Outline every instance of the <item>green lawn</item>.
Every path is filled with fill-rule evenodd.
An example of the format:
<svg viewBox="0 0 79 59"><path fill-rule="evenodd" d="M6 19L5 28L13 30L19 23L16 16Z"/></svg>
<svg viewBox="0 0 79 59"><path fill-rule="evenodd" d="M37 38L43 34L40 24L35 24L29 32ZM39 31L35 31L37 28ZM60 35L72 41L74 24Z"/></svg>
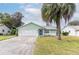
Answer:
<svg viewBox="0 0 79 59"><path fill-rule="evenodd" d="M68 37L62 37L62 40L61 41L56 39L55 37L38 37L36 43L33 53L39 55L50 55L48 54L55 55L66 55L64 54L68 55L72 55L77 54L79 55L79 37L70 37L66 36Z"/></svg>
<svg viewBox="0 0 79 59"><path fill-rule="evenodd" d="M8 39L13 37L15 36L0 36L0 41Z"/></svg>

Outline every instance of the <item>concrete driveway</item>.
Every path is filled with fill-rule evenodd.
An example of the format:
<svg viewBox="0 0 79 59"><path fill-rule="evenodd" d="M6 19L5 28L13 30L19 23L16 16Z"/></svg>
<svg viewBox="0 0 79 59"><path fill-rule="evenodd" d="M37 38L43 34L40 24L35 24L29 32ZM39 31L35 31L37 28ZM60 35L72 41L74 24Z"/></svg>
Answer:
<svg viewBox="0 0 79 59"><path fill-rule="evenodd" d="M37 38L33 36L30 36L26 37L15 37L7 40L1 41L0 42L0 55L32 55L32 53L34 45L36 39Z"/></svg>

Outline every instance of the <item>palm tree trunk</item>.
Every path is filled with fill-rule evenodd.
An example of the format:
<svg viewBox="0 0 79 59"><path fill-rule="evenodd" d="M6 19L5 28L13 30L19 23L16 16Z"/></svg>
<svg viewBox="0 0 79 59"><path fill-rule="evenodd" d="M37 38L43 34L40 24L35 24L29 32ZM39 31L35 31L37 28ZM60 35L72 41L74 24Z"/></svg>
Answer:
<svg viewBox="0 0 79 59"><path fill-rule="evenodd" d="M57 28L57 39L60 40L61 40L61 31L60 24L60 20L56 22Z"/></svg>

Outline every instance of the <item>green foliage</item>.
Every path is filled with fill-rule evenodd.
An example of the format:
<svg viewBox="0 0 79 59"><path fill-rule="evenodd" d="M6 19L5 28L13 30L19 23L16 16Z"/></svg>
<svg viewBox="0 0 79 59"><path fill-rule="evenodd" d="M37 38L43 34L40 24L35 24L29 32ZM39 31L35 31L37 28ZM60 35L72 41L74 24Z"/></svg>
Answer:
<svg viewBox="0 0 79 59"><path fill-rule="evenodd" d="M64 32L64 30L62 33L64 36L68 36L69 34L69 32Z"/></svg>
<svg viewBox="0 0 79 59"><path fill-rule="evenodd" d="M16 28L12 28L10 34L13 35L17 35L17 29Z"/></svg>
<svg viewBox="0 0 79 59"><path fill-rule="evenodd" d="M53 20L55 22L57 30L57 35L59 40L61 40L61 26L60 28L61 24L62 17L65 21L66 22L70 20L70 19L73 15L75 11L75 4L73 3L44 3L42 6L42 11L41 9L43 21L47 22L46 23L46 25L50 25L52 22Z"/></svg>
<svg viewBox="0 0 79 59"><path fill-rule="evenodd" d="M17 27L21 26L22 22L21 20L23 17L22 13L20 12L15 12L12 16L13 23L12 21L13 25L13 26Z"/></svg>
<svg viewBox="0 0 79 59"><path fill-rule="evenodd" d="M20 12L17 12L11 15L7 13L0 13L0 23L4 24L5 25L10 28L10 29L14 27L18 27L21 26L22 23L21 20L23 16L22 15Z"/></svg>
<svg viewBox="0 0 79 59"><path fill-rule="evenodd" d="M47 23L50 22L48 23L52 23L52 20L56 22L57 21L63 18L64 18L65 21L69 21L69 20L73 15L73 14L75 11L75 4L73 3L44 3L42 7L41 13L42 11L42 16L43 20Z"/></svg>
<svg viewBox="0 0 79 59"><path fill-rule="evenodd" d="M1 19L0 23L4 24L5 25L10 28L12 27L12 20L11 16L7 13L0 13L0 19Z"/></svg>

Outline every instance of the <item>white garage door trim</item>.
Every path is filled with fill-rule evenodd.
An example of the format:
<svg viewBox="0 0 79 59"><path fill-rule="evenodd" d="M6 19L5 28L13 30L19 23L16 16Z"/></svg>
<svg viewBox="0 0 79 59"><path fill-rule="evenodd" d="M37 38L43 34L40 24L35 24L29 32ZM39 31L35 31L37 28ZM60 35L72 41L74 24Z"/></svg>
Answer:
<svg viewBox="0 0 79 59"><path fill-rule="evenodd" d="M21 31L20 30L18 34L20 35L18 36L38 36L38 31L36 30L22 30Z"/></svg>

